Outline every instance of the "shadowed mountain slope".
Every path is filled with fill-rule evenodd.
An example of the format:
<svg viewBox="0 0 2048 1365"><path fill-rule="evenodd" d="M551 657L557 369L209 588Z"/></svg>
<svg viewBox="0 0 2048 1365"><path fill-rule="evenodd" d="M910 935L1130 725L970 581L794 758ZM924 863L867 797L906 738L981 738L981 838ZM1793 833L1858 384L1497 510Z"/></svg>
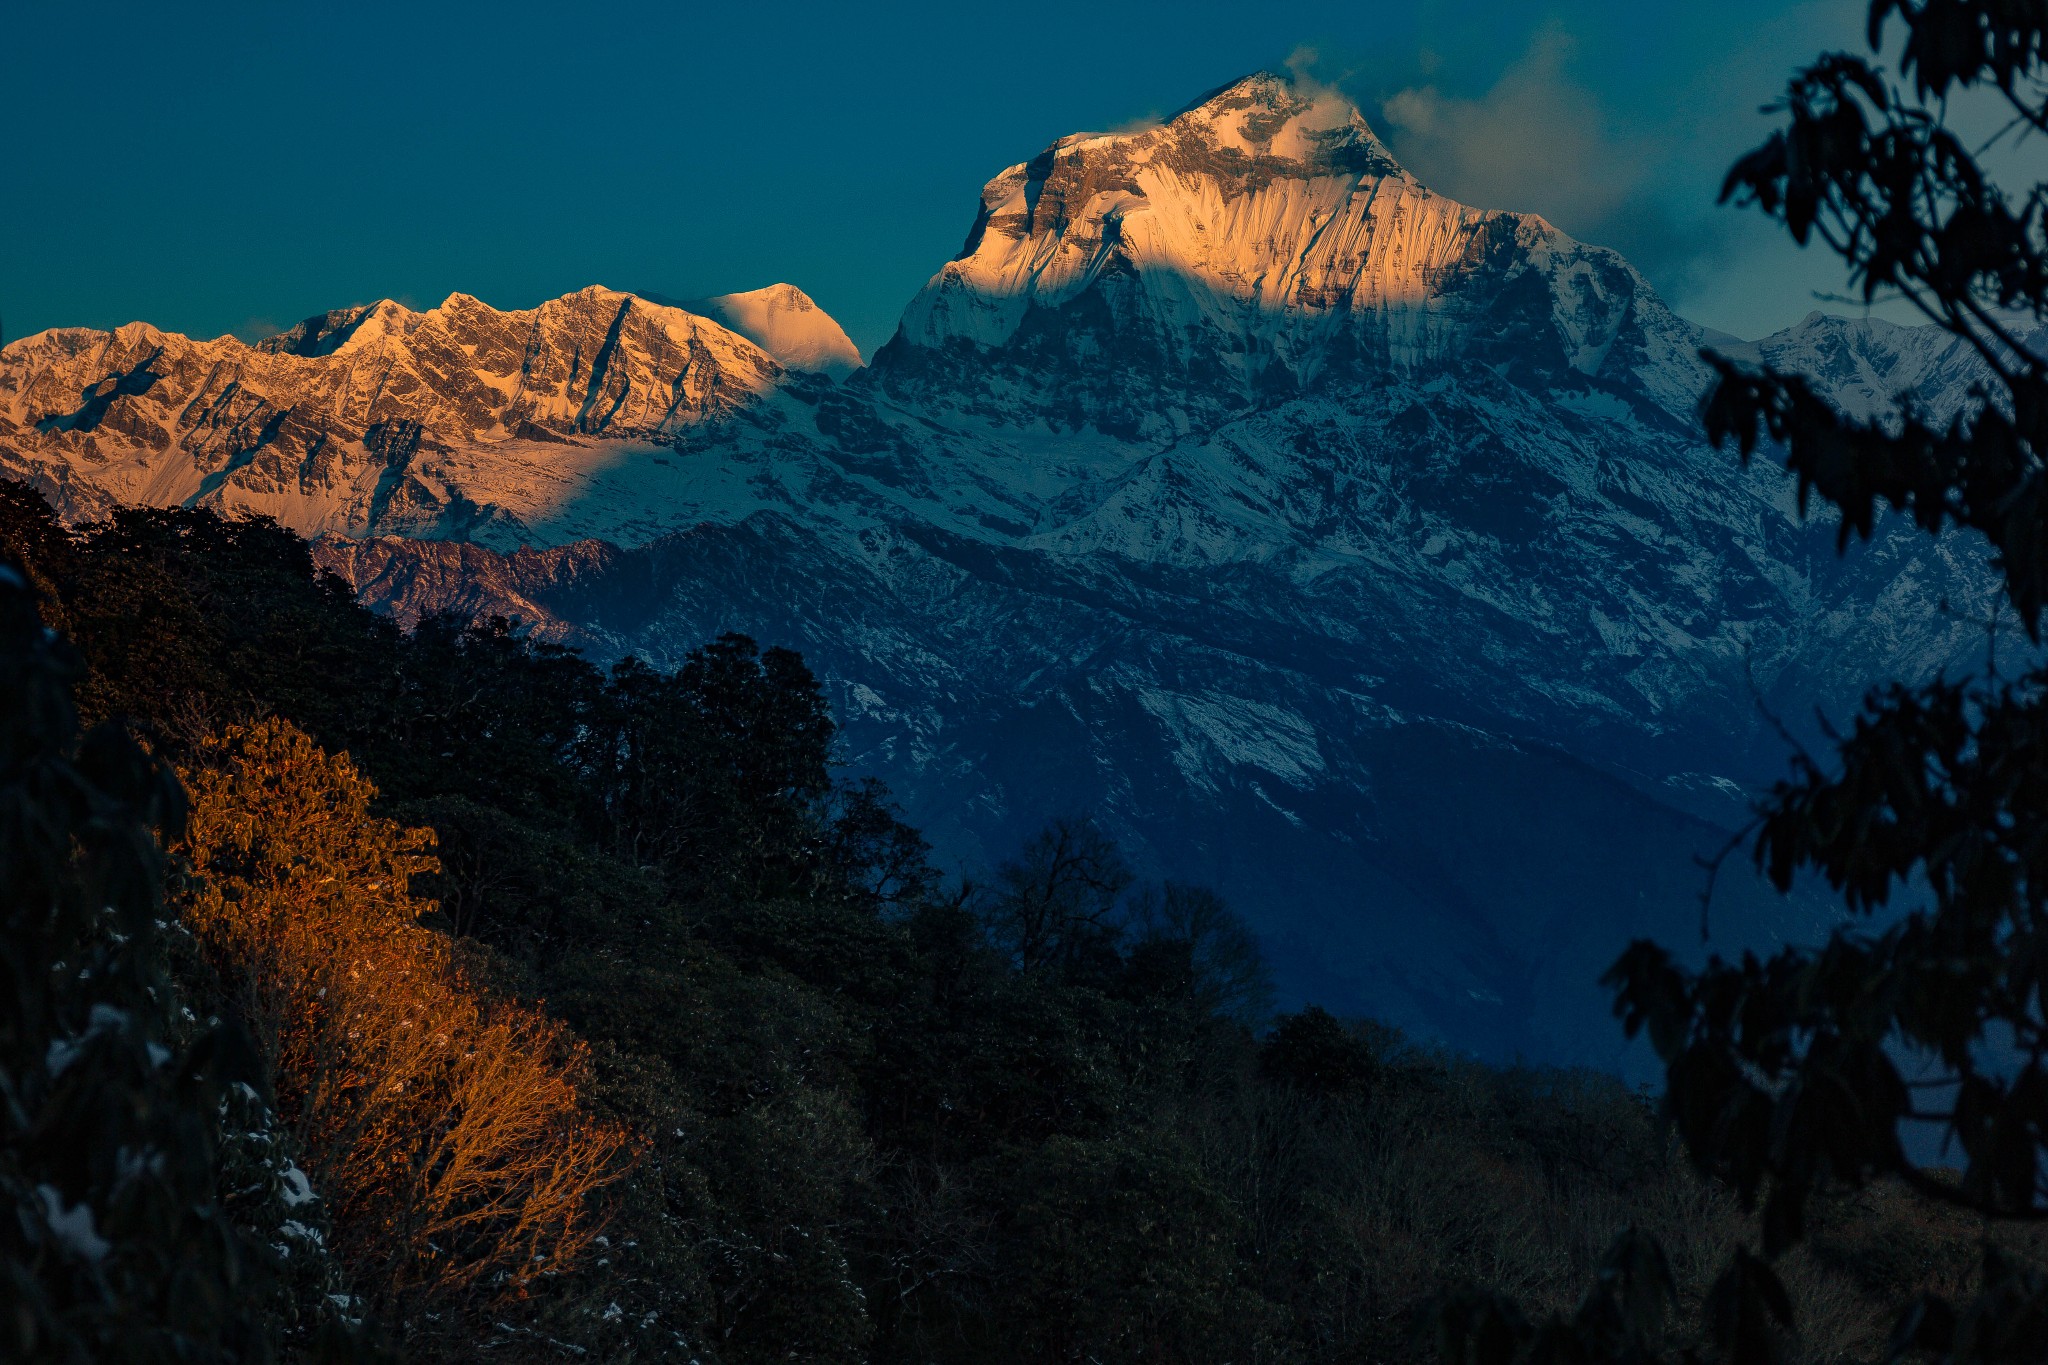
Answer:
<svg viewBox="0 0 2048 1365"><path fill-rule="evenodd" d="M667 663L724 629L799 648L832 687L852 766L884 775L945 854L971 870L1052 815L1091 808L1148 871L1217 882L1265 934L1289 994L1374 1013L1488 1055L1613 1062L1614 1034L1593 978L1632 935L1697 940L1699 856L1717 849L1785 755L1764 707L1803 721L1814 698L1839 708L1871 680L1978 662L1993 593L1969 542L1887 535L1839 560L1830 527L1801 525L1780 474L1705 447L1697 428L1704 332L1671 312L1627 262L1530 216L1471 209L1433 193L1399 167L1353 109L1265 74L1226 86L1158 128L1066 138L988 182L961 255L940 267L871 364L838 382L804 370L774 334L609 291L589 290L518 314L459 297L424 315L384 305L326 315L258 348L129 329L41 334L0 350L0 468L32 479L75 516L121 501L197 503L269 514L321 540L319 558L393 613L505 614L603 657L635 652ZM1817 318L1738 352L1803 372L1856 411L1903 387L1939 411L1964 403L1972 372L1947 339L1912 329ZM1731 867L1714 918L1717 948L1811 936L1820 908L1779 902Z"/></svg>

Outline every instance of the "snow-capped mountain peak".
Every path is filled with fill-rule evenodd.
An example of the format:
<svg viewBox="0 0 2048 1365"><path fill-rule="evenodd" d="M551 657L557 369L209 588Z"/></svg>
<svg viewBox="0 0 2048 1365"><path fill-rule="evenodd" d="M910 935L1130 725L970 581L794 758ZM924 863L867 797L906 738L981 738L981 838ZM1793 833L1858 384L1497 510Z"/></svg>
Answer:
<svg viewBox="0 0 2048 1365"><path fill-rule="evenodd" d="M863 366L861 353L837 321L794 284L777 283L764 288L712 297L687 306L749 339L789 368L819 372L839 380Z"/></svg>
<svg viewBox="0 0 2048 1365"><path fill-rule="evenodd" d="M1219 89L1164 123L1135 132L1068 136L987 182L963 251L928 281L871 367L872 381L901 396L977 408L1019 407L1030 417L1122 435L1175 436L1321 384L1463 360L1646 386L1675 412L1689 407L1701 382L1696 330L1670 313L1639 274L1613 252L1579 243L1534 215L1481 211L1434 193L1401 168L1355 108L1334 93L1261 72Z"/></svg>
<svg viewBox="0 0 2048 1365"><path fill-rule="evenodd" d="M638 291L639 298L707 318L751 341L788 368L842 379L864 366L864 357L837 321L800 288L787 283L777 283L758 289L700 298L677 298L650 291Z"/></svg>
<svg viewBox="0 0 2048 1365"><path fill-rule="evenodd" d="M1978 354L1967 342L1937 327L1903 325L1872 317L1853 319L1813 311L1792 327L1752 343L1725 339L1712 342L1713 350L1732 359L1805 376L1820 385L1838 409L1865 421L1893 411L1902 396L1913 395L1925 409L1944 419L1954 413L1985 372ZM2048 329L2022 324L2013 329L2020 343L2039 352L2048 341Z"/></svg>
<svg viewBox="0 0 2048 1365"><path fill-rule="evenodd" d="M101 509L107 501L198 504L269 515L304 532L406 530L414 534L466 536L509 516L514 520L560 503L566 467L592 442L686 443L694 432L767 407L794 376L762 347L704 316L595 285L525 310L499 310L460 292L422 312L389 300L331 310L253 346L228 336L203 342L136 323L106 333L63 328L23 338L0 349L0 468L29 476L77 514ZM481 480L495 495L484 505L472 495ZM608 470L611 455L588 457Z"/></svg>
<svg viewBox="0 0 2048 1365"><path fill-rule="evenodd" d="M1462 206L1407 175L1348 103L1264 72L1229 84L1154 127L1065 137L987 182L962 254L940 266L869 367L802 291L783 285L686 304L596 287L515 311L456 294L423 311L386 300L326 312L256 346L128 327L47 331L0 348L0 473L29 478L75 519L134 503L265 513L320 540L319 559L402 620L447 610L515 615L549 638L666 663L727 629L800 648L831 688L854 768L883 775L950 859L989 862L1049 815L1092 810L1149 871L1215 882L1267 936L1286 988L1466 1044L1558 1060L1598 1060L1613 1036L1595 979L1627 937L1697 922L1694 864L1744 814L1739 790L1782 763L1755 696L1780 712L1981 656L1992 585L1967 542L1887 535L1838 562L1828 528L1799 526L1785 480L1702 441L1700 344L1811 375L1831 401L1862 412L1906 389L1939 411L1959 404L1976 372L1946 334L1819 317L1753 345L1707 334L1672 314L1628 263L1533 216ZM1756 893L1714 917L1776 934L1782 907Z"/></svg>
<svg viewBox="0 0 2048 1365"><path fill-rule="evenodd" d="M1166 122L1176 151L1184 155L1193 143L1215 157L1237 152L1252 168L1263 162L1290 164L1310 174L1368 172L1382 176L1407 176L1387 147L1375 135L1359 110L1332 89L1305 87L1285 71L1258 71L1211 91L1193 101Z"/></svg>

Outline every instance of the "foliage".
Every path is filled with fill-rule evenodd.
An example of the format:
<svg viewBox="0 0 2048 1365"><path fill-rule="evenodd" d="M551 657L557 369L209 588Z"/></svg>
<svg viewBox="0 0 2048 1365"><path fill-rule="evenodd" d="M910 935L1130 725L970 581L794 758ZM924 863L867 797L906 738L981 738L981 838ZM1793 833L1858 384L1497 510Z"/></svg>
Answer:
<svg viewBox="0 0 2048 1365"><path fill-rule="evenodd" d="M1134 878L1112 841L1086 820L1058 819L1027 844L1020 856L1004 864L998 872L996 893L988 904L988 919L996 939L1026 971L1055 966L1075 970L1108 953L1117 934L1117 907Z"/></svg>
<svg viewBox="0 0 2048 1365"><path fill-rule="evenodd" d="M819 686L794 656L727 636L667 671L632 661L607 670L527 642L502 622L396 631L314 576L302 545L274 527L181 511L134 513L70 533L32 502L0 496L0 550L30 562L85 655L94 707L135 717L188 771L200 804L181 896L201 950L180 966L188 989L240 1011L274 1062L282 1131L333 1206L327 1233L360 1293L422 1357L760 1362L1357 1361L1407 1357L1437 1285L1459 1278L1518 1295L1537 1315L1566 1313L1616 1230L1638 1223L1666 1246L1681 1319L1706 1299L1715 1267L1749 1230L1734 1200L1673 1157L1644 1102L1600 1077L1495 1071L1406 1047L1392 1031L1306 1009L1270 1020L1270 990L1253 935L1210 891L1137 881L1115 844L1085 818L1057 820L981 886L945 883L877 785L838 780ZM631 1130L640 1158L603 1190L611 1221L586 1233L578 1265L425 1297L446 1260L417 1258L418 1173L402 1163L350 1175L337 1120L395 1137L446 1134L401 1099L336 1088L376 1068L445 1093L439 1050L405 1051L415 1006L472 1028L516 1016L537 1057L574 1030L589 1050L569 1071L529 1068L572 1132ZM1788 1293L1821 1356L1869 1347L1884 1295L1961 1281L1972 1229L1913 1225L1890 1203L1816 1214L1827 1253L1781 1264ZM384 990L338 979L342 961L368 962ZM347 1008L360 1009L363 1038L334 1047Z"/></svg>
<svg viewBox="0 0 2048 1365"><path fill-rule="evenodd" d="M1832 770L1804 753L1763 805L1755 857L1781 889L1806 870L1822 874L1857 916L1887 918L1838 931L1826 944L1685 972L1657 945L1636 943L1609 974L1629 1031L1646 1030L1668 1069L1667 1110L1695 1163L1761 1209L1760 1252L1737 1251L1705 1306L1710 1342L1728 1360L1774 1360L1788 1351L1797 1314L1778 1271L1788 1250L1815 1238L1815 1210L1832 1192L1896 1179L1924 1198L2002 1220L2048 1220L2048 868L2048 671L1879 688L1835 748ZM1839 514L1841 542L1872 535L1881 503L1932 535L1951 525L1984 536L2019 621L2036 641L2048 585L2048 356L2032 349L2016 319L2048 320L2048 184L2008 196L1949 123L1952 101L1975 95L2010 117L2002 137L2048 134L2048 8L2034 0L1874 0L1867 34L1874 52L1896 31L1904 90L1867 60L1826 55L1791 81L1784 130L1732 168L1725 190L1841 256L1864 298L1902 297L1974 351L1986 377L1960 413L1928 414L1903 397L1896 411L1865 422L1831 411L1802 380L1708 356L1721 378L1704 409L1709 434L1751 456L1767 440L1780 446L1804 504L1815 492ZM1973 1296L1959 1302L1954 1287L1902 1297L1890 1354L1960 1362L2037 1359L2048 1334L2048 1277L2010 1245L1987 1244ZM1494 1301L1464 1303L1444 1318L1446 1350L1462 1360L1653 1358L1664 1344L1648 1315L1625 1302L1660 1292L1642 1252L1625 1248L1573 1320L1536 1326ZM1929 1167L1903 1136L1908 1124L1939 1131L1965 1164L1958 1178Z"/></svg>
<svg viewBox="0 0 2048 1365"><path fill-rule="evenodd" d="M1314 1094L1327 1095L1354 1091L1370 1084L1377 1061L1369 1044L1320 1007L1313 1006L1279 1020L1261 1048L1260 1069L1270 1079Z"/></svg>
<svg viewBox="0 0 2048 1365"><path fill-rule="evenodd" d="M1008 1336L1026 1346L1027 1355L1054 1360L1152 1360L1234 1355L1258 1335L1262 1305L1237 1283L1245 1269L1236 1254L1236 1211L1188 1150L1170 1134L1143 1131L1097 1142L1055 1137L1006 1173L1015 1191L1004 1260L996 1272L1005 1286L1003 1312Z"/></svg>
<svg viewBox="0 0 2048 1365"><path fill-rule="evenodd" d="M1143 888L1127 912L1136 930L1127 971L1149 993L1175 999L1199 1015L1227 1019L1254 1029L1264 1024L1271 1013L1274 993L1270 973L1256 937L1217 894L1207 888L1170 881L1158 888Z"/></svg>
<svg viewBox="0 0 2048 1365"><path fill-rule="evenodd" d="M201 746L191 776L190 887L181 907L271 1067L284 1119L315 1186L325 1192L343 1257L379 1304L415 1289L435 1309L466 1294L504 1295L575 1266L601 1228L594 1196L616 1177L629 1135L584 1113L576 1093L585 1065L584 1048L537 1009L491 998L471 981L449 939L420 927L411 882L434 871L431 831L403 828L368 813L375 792L344 757L329 757L288 722L231 728Z"/></svg>

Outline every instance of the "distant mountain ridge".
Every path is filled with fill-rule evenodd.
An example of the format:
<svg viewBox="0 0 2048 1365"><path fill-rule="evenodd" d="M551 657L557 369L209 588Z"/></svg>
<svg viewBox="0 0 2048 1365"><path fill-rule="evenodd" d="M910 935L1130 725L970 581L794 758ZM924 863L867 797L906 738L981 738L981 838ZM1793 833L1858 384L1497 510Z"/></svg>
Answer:
<svg viewBox="0 0 2048 1365"><path fill-rule="evenodd" d="M1799 524L1783 477L1704 446L1696 418L1707 333L1674 314L1626 261L1531 216L1463 207L1421 186L1341 101L1266 73L1225 86L1156 129L1064 139L988 182L964 247L913 300L895 337L859 369L790 295L726 296L727 320L604 289L503 313L460 295L425 313L383 304L325 315L260 345L192 341L143 327L45 332L0 348L0 471L32 480L74 517L128 501L268 514L319 540L318 558L394 614L507 614L604 658L632 651L665 662L728 628L801 649L831 687L852 766L884 775L949 858L984 868L1048 815L1091 809L1149 871L1216 883L1260 927L1288 989L1493 1055L1614 1064L1617 1044L1594 978L1632 934L1697 941L1697 855L1717 848L1785 756L1759 704L1799 718L1873 681L1978 660L1995 594L1971 544L1889 534L1840 561L1827 527ZM1959 408L1975 375L1963 346L1940 332L1818 317L1734 352L1802 373L1855 412L1908 388L1937 411ZM1713 918L1721 946L1811 933L1828 913L1818 901L1784 903L1731 872Z"/></svg>
<svg viewBox="0 0 2048 1365"><path fill-rule="evenodd" d="M840 325L801 290L783 282L765 288L693 300L672 300L657 294L641 294L652 302L670 304L714 320L752 341L788 368L825 374L841 380L863 366L864 358Z"/></svg>
<svg viewBox="0 0 2048 1365"><path fill-rule="evenodd" d="M154 504L195 503L269 515L301 531L385 532L466 538L517 512L520 491L544 501L556 479L549 463L593 440L668 443L756 408L765 398L802 381L755 344L706 318L594 286L526 311L499 312L462 293L423 313L389 302L329 312L252 346L230 337L201 342L136 323L106 333L64 328L21 339L0 352L0 466L45 486L66 506L88 507L97 499ZM510 498L485 500L471 496L478 450Z"/></svg>

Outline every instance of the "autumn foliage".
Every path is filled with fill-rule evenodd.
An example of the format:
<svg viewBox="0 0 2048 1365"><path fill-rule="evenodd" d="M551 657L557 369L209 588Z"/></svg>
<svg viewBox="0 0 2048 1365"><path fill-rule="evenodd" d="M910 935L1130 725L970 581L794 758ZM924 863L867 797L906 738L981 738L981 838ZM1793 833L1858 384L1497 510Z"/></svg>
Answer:
<svg viewBox="0 0 2048 1365"><path fill-rule="evenodd" d="M1147 885L1092 821L1058 820L977 885L948 884L878 786L836 782L825 692L795 656L728 635L664 667L627 661L606 669L524 639L506 623L393 625L359 607L282 528L188 509L125 509L100 526L67 531L32 490L0 480L0 546L74 639L81 710L135 727L188 776L195 811L174 898L204 957L161 919L151 880L109 885L93 831L116 828L148 868L157 852L136 811L111 826L100 798L141 799L49 703L0 706L1 782L22 818L0 832L1 903L22 921L0 954L63 999L0 987L0 1013L40 1010L0 1064L35 1125L0 1138L0 1327L55 1319L9 1289L26 1275L88 1343L62 1360L142 1358L108 1333L164 1322L199 1344L176 1359L339 1363L327 1350L396 1348L403 1360L741 1365L1272 1365L1426 1359L1428 1310L1449 1281L1518 1300L1532 1316L1570 1315L1617 1231L1633 1224L1663 1241L1676 1324L1698 1319L1722 1262L1758 1230L1731 1193L1687 1168L1644 1102L1611 1077L1488 1069L1312 1009L1270 1020L1256 941L1218 898L1190 885ZM1976 1259L1977 1224L1882 1186L1816 1206L1807 1243L1778 1262L1803 1330L1798 1365L1882 1359L1892 1303L1928 1288L1954 1298ZM47 698L65 675L40 623L0 614L0 690L26 666ZM163 1169L133 1161L137 1119L204 1131ZM164 939L155 986L107 968ZM267 1116L230 1082L269 1075L279 1113ZM156 1031L96 1031L104 1002ZM189 1048L193 1069L159 1064L166 1043ZM108 1249L75 1235L85 1205ZM1706 1346L1702 1333L1673 1328L1674 1350Z"/></svg>
<svg viewBox="0 0 2048 1365"><path fill-rule="evenodd" d="M571 1267L602 1229L598 1195L627 1165L631 1141L624 1129L593 1119L578 1098L585 1046L535 1007L492 997L458 957L454 941L418 923L433 904L411 895L412 878L438 870L431 830L409 829L369 813L376 791L344 755L328 755L288 722L270 721L228 730L203 745L187 780L192 800L184 915L273 1068L279 1109L333 1218L338 1248L366 1291L392 1306L520 1293L533 1277Z"/></svg>

